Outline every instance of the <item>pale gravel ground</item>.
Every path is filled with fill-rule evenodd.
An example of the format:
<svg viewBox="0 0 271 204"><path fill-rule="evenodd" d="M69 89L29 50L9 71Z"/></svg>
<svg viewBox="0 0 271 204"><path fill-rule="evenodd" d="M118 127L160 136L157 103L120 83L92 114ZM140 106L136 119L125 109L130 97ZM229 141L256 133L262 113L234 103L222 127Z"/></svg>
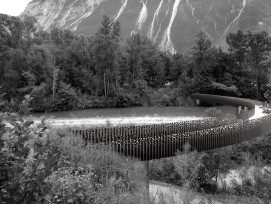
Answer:
<svg viewBox="0 0 271 204"><path fill-rule="evenodd" d="M205 201L207 204L207 198L194 192L190 191L186 191L180 187L174 186L168 184L157 182L151 182L149 187L151 200L155 203L177 204L181 204L189 202L189 204L199 204L200 202L201 201ZM219 202L212 200L212 204L222 204L222 202Z"/></svg>
<svg viewBox="0 0 271 204"><path fill-rule="evenodd" d="M125 125L140 125L144 124L146 125L151 124L172 123L176 122L194 120L199 120L204 118L196 117L153 117L147 116L145 117L126 117L118 118L114 117L100 118L78 119L53 119L47 120L47 124L48 123L54 126L80 126L84 125L89 126L106 126L109 122L111 126Z"/></svg>
<svg viewBox="0 0 271 204"><path fill-rule="evenodd" d="M203 201L207 204L208 204L211 199L211 204L264 204L264 202L254 198L242 197L231 195L213 195L203 194L191 191L187 191L182 188L168 184L154 181L155 182L151 182L150 187L150 197L151 203L160 204L200 204L201 201Z"/></svg>
<svg viewBox="0 0 271 204"><path fill-rule="evenodd" d="M131 125L143 125L167 123L171 123L183 121L196 120L204 119L204 117L172 117L146 116L144 117L120 117L122 118L114 117L109 117L105 118L101 117L91 118L73 119L75 118L67 119L50 119L46 120L48 125L49 124L55 127L65 126L68 127L76 127L85 126L90 127L105 126L109 124L111 125L109 126L117 126L122 125L120 126ZM262 113L262 108L261 110L260 106L255 106L255 114L254 116L250 118L250 120L262 117L266 115L267 114ZM39 121L38 119L34 121Z"/></svg>

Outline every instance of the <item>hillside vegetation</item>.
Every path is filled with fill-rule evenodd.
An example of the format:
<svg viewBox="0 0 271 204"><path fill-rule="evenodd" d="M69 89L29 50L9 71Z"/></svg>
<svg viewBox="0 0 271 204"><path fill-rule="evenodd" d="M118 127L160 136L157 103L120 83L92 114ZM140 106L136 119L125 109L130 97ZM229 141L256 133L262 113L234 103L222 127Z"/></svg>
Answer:
<svg viewBox="0 0 271 204"><path fill-rule="evenodd" d="M16 113L0 112L0 202L5 203L106 203L156 203L153 197L148 198L146 186L146 170L143 163L131 158L123 157L102 145L96 145L86 144L84 140L74 135L69 131L61 128L56 129L47 127L45 119L37 124ZM216 201L224 203L267 203L271 201L271 170L271 156L270 152L271 144L270 135L266 135L257 139L232 146L207 152L200 153L187 151L190 147L186 146L184 153L177 153L176 157L150 161L149 179L179 186L182 193L176 196L185 203L190 203L196 198L201 204ZM223 181L232 170L237 170L241 181L233 179L230 185ZM21 113L29 112L28 105L33 98L26 97L20 106ZM160 203L170 203L163 199L163 195L159 193ZM2 106L6 102L0 101ZM173 190L177 187L169 187Z"/></svg>
<svg viewBox="0 0 271 204"><path fill-rule="evenodd" d="M180 188L180 192L184 192L183 200L188 199L191 203L195 197L192 195L198 195L199 198L207 198L224 203L269 203L271 200L271 156L270 152L271 144L271 139L270 134L259 137L251 141L244 142L239 144L202 153L192 152L188 152L189 146L184 153L178 153L176 157L151 161L150 174L150 178L155 181L158 181L170 184Z"/></svg>
<svg viewBox="0 0 271 204"><path fill-rule="evenodd" d="M244 97L271 102L271 89L269 85L269 75L271 40L266 32L256 33L238 31L227 36L228 52L213 47L209 39L202 33L198 33L194 46L188 53L171 55L160 51L149 39L137 33L125 40L120 37L120 24L104 16L100 29L95 36L76 36L71 31L54 28L49 32L36 31L34 18L26 17L21 20L15 17L0 14L0 190L0 203L148 203L148 194L145 187L145 172L142 164L128 158L123 157L102 146L87 144L66 130L47 128L44 119L38 125L22 116L30 111L45 111L79 109L98 107L122 107L140 105L186 105L191 104L190 94L194 92ZM270 167L271 158L270 151L271 140L269 134L261 139L213 151L201 153L187 151L172 158L151 162L150 174L151 179L178 185L190 192L215 193L220 196L236 196L247 197L263 203L269 203L271 199L271 171L264 167ZM239 170L242 183L234 182L229 189L222 181L222 187L219 187L220 175L227 175L230 170Z"/></svg>
<svg viewBox="0 0 271 204"><path fill-rule="evenodd" d="M245 97L263 100L269 99L265 94L268 90L267 84L269 79L268 71L270 63L270 57L271 43L270 38L266 32L256 33L246 32L229 33L226 40L229 48L227 52L213 46L208 38L202 33L198 33L194 45L189 52L181 54L172 54L161 52L151 40L137 33L133 34L130 38L124 39L120 36L121 24L117 21L113 21L106 16L101 21L101 26L95 36L78 36L67 30L62 30L55 27L49 32L37 30L35 26L36 20L27 16L22 19L16 17L0 14L0 80L1 92L6 94L4 98L8 102L5 110L18 111L18 104L27 94L33 97L30 106L33 111L45 111L79 109L97 107L122 107L144 105L153 106L188 105L192 103L189 98L190 94L195 92Z"/></svg>

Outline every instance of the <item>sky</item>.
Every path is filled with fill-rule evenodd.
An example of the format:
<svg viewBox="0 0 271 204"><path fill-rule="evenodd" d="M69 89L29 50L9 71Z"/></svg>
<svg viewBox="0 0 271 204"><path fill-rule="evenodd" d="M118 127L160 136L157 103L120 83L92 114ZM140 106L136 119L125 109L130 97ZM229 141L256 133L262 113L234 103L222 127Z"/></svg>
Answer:
<svg viewBox="0 0 271 204"><path fill-rule="evenodd" d="M17 16L21 14L24 10L27 5L31 0L0 0L0 13L2 13L10 15Z"/></svg>

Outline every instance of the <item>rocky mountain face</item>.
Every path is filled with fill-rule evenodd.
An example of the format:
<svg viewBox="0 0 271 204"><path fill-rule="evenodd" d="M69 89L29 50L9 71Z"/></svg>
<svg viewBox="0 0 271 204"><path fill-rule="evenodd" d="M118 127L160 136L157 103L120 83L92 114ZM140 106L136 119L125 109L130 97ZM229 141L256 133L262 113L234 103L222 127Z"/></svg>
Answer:
<svg viewBox="0 0 271 204"><path fill-rule="evenodd" d="M33 0L27 7L21 16L26 15L34 16L45 30L49 30L53 26L57 26L64 29L69 29L78 34L94 35L101 24L103 14L115 20L119 20L121 24L121 33L123 38L130 36L132 32L140 31L142 34L147 36L157 44L161 50L173 53L180 52L184 52L192 47L196 33L202 30L216 45L225 46L225 38L228 33L237 31L238 29L256 31L265 30L271 34L271 0Z"/></svg>

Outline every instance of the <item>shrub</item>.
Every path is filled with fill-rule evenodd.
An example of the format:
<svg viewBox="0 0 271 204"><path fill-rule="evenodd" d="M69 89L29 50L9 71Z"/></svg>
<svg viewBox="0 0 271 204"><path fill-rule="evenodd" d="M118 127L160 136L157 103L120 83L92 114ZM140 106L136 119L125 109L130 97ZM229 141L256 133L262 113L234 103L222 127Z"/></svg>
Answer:
<svg viewBox="0 0 271 204"><path fill-rule="evenodd" d="M141 191L143 180L139 179L143 172L142 168L135 168L133 161L127 158L118 155L102 145L86 145L85 141L65 130L55 129L48 130L45 125L45 120L36 125L33 121L29 121L16 114L0 113L0 154L0 203L86 203L102 203L106 202L113 203L120 199L125 199L128 197L132 197ZM108 191L112 193L106 195L103 193Z"/></svg>
<svg viewBox="0 0 271 204"><path fill-rule="evenodd" d="M189 152L189 147L185 145L185 150L183 154L178 154L178 156L174 159L173 163L174 163L175 170L179 175L181 177L181 181L182 185L190 189L198 189L200 184L198 180L200 174L200 170L204 167L202 160L204 156L204 154L199 154L196 152Z"/></svg>
<svg viewBox="0 0 271 204"><path fill-rule="evenodd" d="M42 195L46 192L47 187L44 180L48 175L50 175L57 161L59 153L58 143L57 139L53 138L46 134L46 128L44 125L44 121L37 126L30 129L29 127L35 122L25 120L24 118L15 114L0 114L1 122L1 145L0 149L1 159L1 166L5 166L5 168L1 169L1 173L6 172L5 176L1 181L1 190L3 194L0 199L1 202L6 203L25 203L33 201L38 201Z"/></svg>
<svg viewBox="0 0 271 204"><path fill-rule="evenodd" d="M210 108L209 108L204 111L206 112L208 117L217 117L217 118L221 116L222 112L221 110L214 107Z"/></svg>
<svg viewBox="0 0 271 204"><path fill-rule="evenodd" d="M95 199L95 190L94 175L91 166L87 169L70 167L66 167L60 168L55 171L49 176L46 179L46 183L50 186L50 190L45 197L44 197L46 201L54 203L92 203Z"/></svg>

